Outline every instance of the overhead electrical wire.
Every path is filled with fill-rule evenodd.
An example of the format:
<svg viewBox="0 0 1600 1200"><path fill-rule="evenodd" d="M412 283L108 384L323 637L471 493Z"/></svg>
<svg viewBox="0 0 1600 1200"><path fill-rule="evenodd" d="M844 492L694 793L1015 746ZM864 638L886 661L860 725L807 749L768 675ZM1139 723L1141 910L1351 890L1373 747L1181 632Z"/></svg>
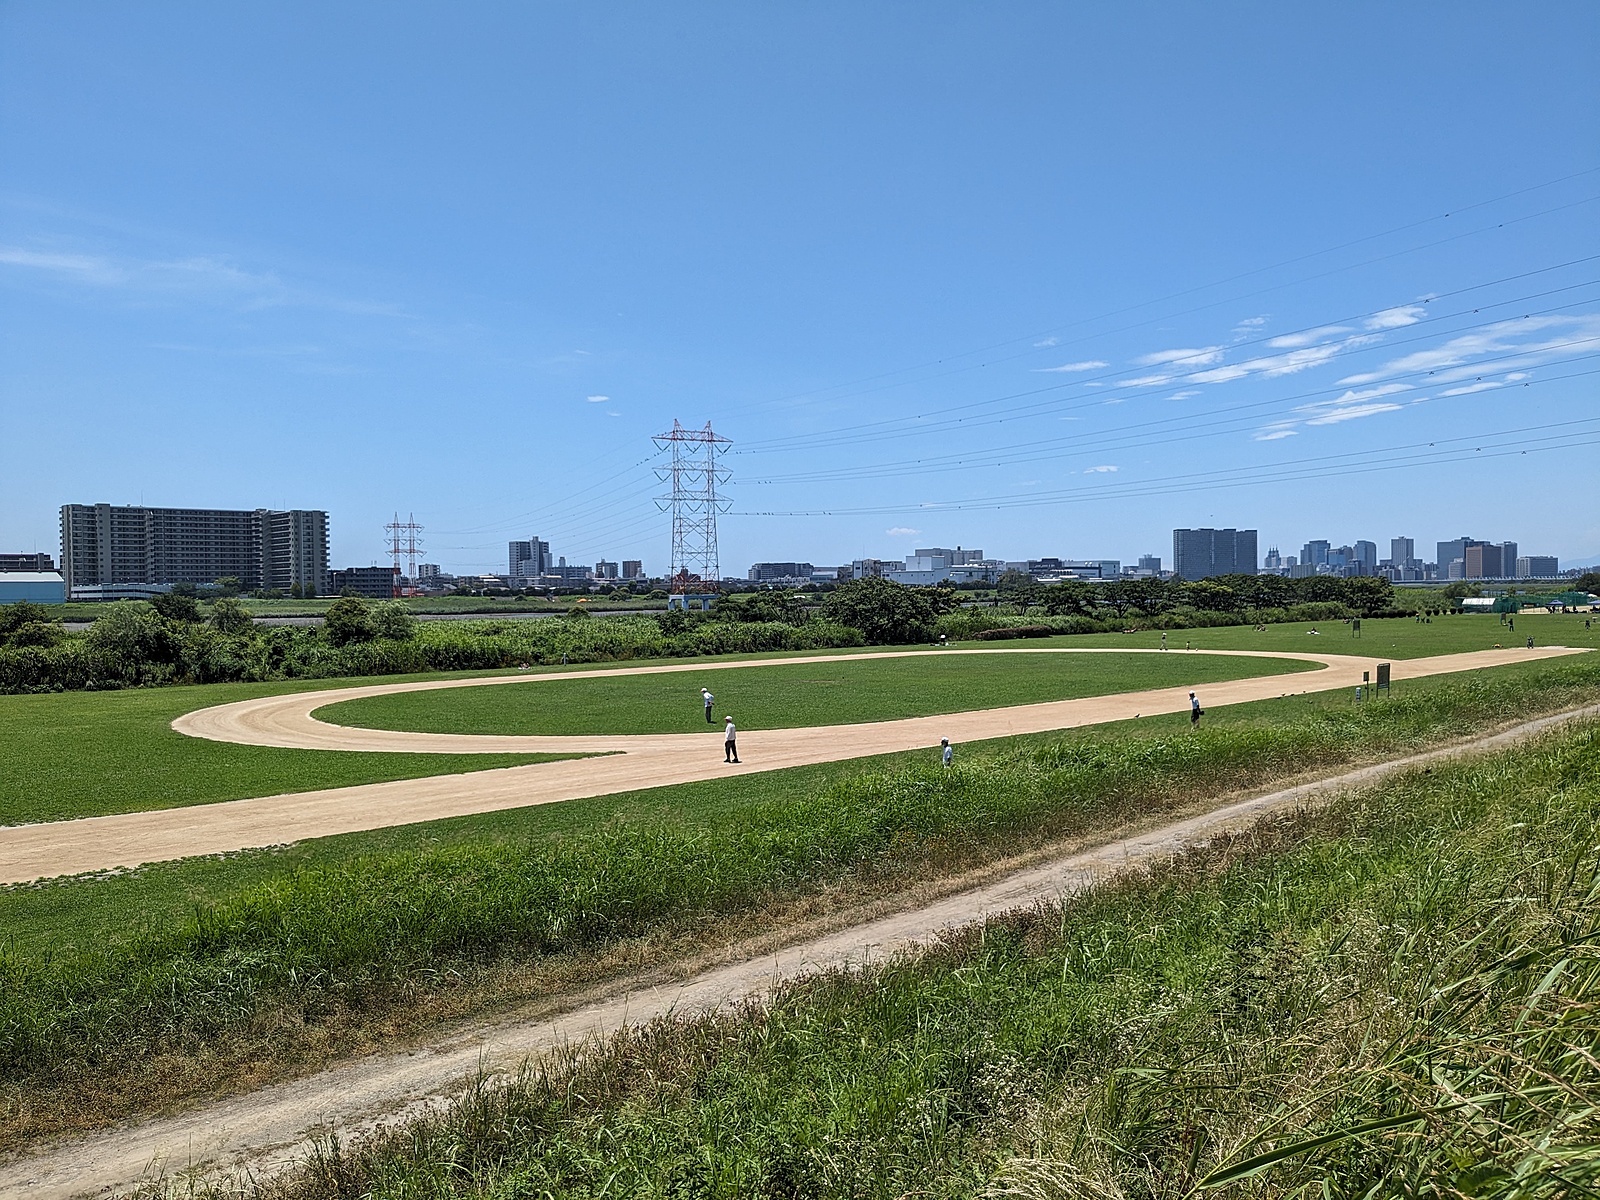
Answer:
<svg viewBox="0 0 1600 1200"><path fill-rule="evenodd" d="M949 419L930 426L927 419L1065 391L1090 384L1102 383L1153 369L1148 365L1134 365L1081 376L1067 381L956 404L911 415L835 427L821 433L795 434L748 442L732 453L735 457L783 452L845 442L851 443L893 436L915 436L952 425ZM1507 283L1599 260L1600 255L1591 255L1454 290L1418 301L1402 302L1351 315L1321 321L1300 328L1233 343L1227 349L1238 350L1256 346L1269 346L1271 342L1350 322L1369 320L1409 304L1428 304ZM1431 317L1426 323L1430 327L1416 337L1384 343L1389 348L1439 336ZM1018 413L1048 406L1047 402L1037 401L1033 404L1005 411ZM1596 282L1592 280L1543 293L1534 293L1531 298ZM1513 300L1492 302L1487 308L1518 302ZM1436 320L1447 320L1463 314L1458 312ZM1178 359L1163 366L1186 360Z"/></svg>

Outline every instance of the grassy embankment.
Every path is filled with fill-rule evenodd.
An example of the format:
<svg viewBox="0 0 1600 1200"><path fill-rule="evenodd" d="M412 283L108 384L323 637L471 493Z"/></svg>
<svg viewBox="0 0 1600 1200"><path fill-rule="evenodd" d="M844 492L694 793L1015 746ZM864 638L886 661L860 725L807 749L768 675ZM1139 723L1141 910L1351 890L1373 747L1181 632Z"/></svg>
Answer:
<svg viewBox="0 0 1600 1200"><path fill-rule="evenodd" d="M117 877L0 890L0 925L9 937L0 961L1 1146L273 1076L413 1036L440 1019L548 999L609 975L672 962L806 918L840 920L853 906L1052 842L1098 840L1235 789L1398 753L1600 697L1600 660L1585 657L1409 683L1395 696L1356 707L1347 695L1318 693L1220 709L1197 736L1176 716L964 748L956 769L940 772L925 754L794 770L332 838L274 851L156 866Z"/></svg>
<svg viewBox="0 0 1600 1200"><path fill-rule="evenodd" d="M686 732L706 729L699 689L702 683L715 693L717 719L730 712L745 730L855 723L978 710L1147 689L1193 686L1212 682L1315 670L1315 664L1288 660L1176 654L1043 654L1007 649L997 653L969 654L929 653L897 658L843 657L826 662L788 665L773 663L735 670L635 675L379 696L332 704L316 711L317 718L334 724L439 733L514 734L634 734Z"/></svg>
<svg viewBox="0 0 1600 1200"><path fill-rule="evenodd" d="M196 708L251 698L327 688L330 682L300 682L0 696L0 728L5 730L6 771L0 772L0 825L170 807L546 761L556 755L389 754L288 750L211 742L175 733L169 722ZM747 671L718 671L705 677L725 693L752 701L739 715L748 729L869 719L873 713L908 716L1300 670L1294 661L1191 657L1174 663L1151 656L982 656L947 661L976 665L953 671L930 652L927 658L841 659L839 664L786 667L773 658ZM579 679L546 683L418 693L427 699L417 724L392 726L430 731L440 725L481 732L472 722L501 711L515 714L554 704L547 732L610 733L705 730L697 682L691 674ZM384 713L382 698L319 709L325 720L370 703ZM468 718L451 726L458 705Z"/></svg>
<svg viewBox="0 0 1600 1200"><path fill-rule="evenodd" d="M508 1086L484 1086L448 1115L410 1124L357 1153L330 1151L300 1176L245 1191L264 1198L511 1196L1111 1197L1419 1195L1532 1199L1592 1195L1600 1184L1600 856L1592 836L1600 815L1600 725L1593 722L1485 760L1447 766L1345 797L1322 812L1272 821L1153 873L1065 903L992 921L923 955L789 985L770 1007L717 1018L664 1020Z"/></svg>

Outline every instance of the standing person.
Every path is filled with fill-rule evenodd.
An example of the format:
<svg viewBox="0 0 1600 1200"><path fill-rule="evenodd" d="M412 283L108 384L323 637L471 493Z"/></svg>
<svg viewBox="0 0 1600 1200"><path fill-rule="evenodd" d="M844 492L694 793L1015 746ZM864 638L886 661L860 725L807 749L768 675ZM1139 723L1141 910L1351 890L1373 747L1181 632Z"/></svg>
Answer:
<svg viewBox="0 0 1600 1200"><path fill-rule="evenodd" d="M1528 636L1526 645L1529 650L1534 649L1534 639L1532 636Z"/></svg>
<svg viewBox="0 0 1600 1200"><path fill-rule="evenodd" d="M1161 633L1161 649L1164 651L1168 649L1168 636L1166 632Z"/></svg>
<svg viewBox="0 0 1600 1200"><path fill-rule="evenodd" d="M714 696L705 687L701 687L701 693L704 705L705 719L708 724L714 723L713 718L713 712Z"/></svg>
<svg viewBox="0 0 1600 1200"><path fill-rule="evenodd" d="M952 765L953 753L953 749L948 738L943 738L941 741L942 750L941 759L943 767L948 768Z"/></svg>
<svg viewBox="0 0 1600 1200"><path fill-rule="evenodd" d="M1195 692L1191 691L1189 694L1189 699L1191 707L1191 730L1198 728L1203 712Z"/></svg>
<svg viewBox="0 0 1600 1200"><path fill-rule="evenodd" d="M740 762L737 752L736 743L736 728L734 720L730 715L725 718L725 762L736 763Z"/></svg>

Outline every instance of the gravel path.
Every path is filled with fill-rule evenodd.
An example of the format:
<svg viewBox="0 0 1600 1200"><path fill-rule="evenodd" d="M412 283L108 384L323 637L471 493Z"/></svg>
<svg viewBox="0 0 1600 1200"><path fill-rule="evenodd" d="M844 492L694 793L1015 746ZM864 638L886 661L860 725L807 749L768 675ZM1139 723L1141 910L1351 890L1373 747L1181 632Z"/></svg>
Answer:
<svg viewBox="0 0 1600 1200"><path fill-rule="evenodd" d="M443 818L924 748L932 752L943 736L960 743L1058 730L1188 710L1186 686L883 722L767 731L739 729L740 765L723 763L721 732L639 736L510 736L413 733L334 726L314 719L313 710L337 701L409 691L488 686L523 686L620 672L579 672L385 684L263 698L198 710L173 721L174 729L193 736L254 745L354 751L603 753L607 756L58 822L0 828L0 884L117 868ZM1292 694L1355 687L1376 660L1345 655L1206 650L1208 656L1295 659L1317 663L1323 670L1203 684L1200 698L1207 709ZM1393 662L1393 680L1404 680L1585 652L1561 647L1491 650ZM620 671L635 674L714 671L784 663L834 662L836 655L774 660L645 666ZM928 654L1085 653L1164 653L1156 649L893 651L882 657Z"/></svg>
<svg viewBox="0 0 1600 1200"><path fill-rule="evenodd" d="M48 1200L110 1194L165 1174L238 1170L263 1175L280 1171L304 1156L315 1133L332 1129L347 1139L445 1106L479 1073L512 1073L529 1057L667 1014L710 1011L764 996L778 983L827 969L861 964L927 943L965 924L1015 908L1078 893L1121 869L1159 863L1181 850L1256 819L1420 765L1503 747L1575 718L1600 716L1600 704L1523 724L1503 732L1240 801L1150 831L1037 865L976 888L752 959L710 970L682 983L619 993L548 1019L501 1022L459 1031L444 1040L402 1053L379 1055L193 1110L53 1145L0 1166L0 1196Z"/></svg>

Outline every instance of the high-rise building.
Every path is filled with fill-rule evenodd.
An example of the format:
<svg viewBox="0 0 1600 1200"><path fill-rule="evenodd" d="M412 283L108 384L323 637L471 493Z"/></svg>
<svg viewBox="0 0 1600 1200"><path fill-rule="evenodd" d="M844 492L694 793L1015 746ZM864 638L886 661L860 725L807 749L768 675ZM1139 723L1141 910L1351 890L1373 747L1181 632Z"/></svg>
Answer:
<svg viewBox="0 0 1600 1200"><path fill-rule="evenodd" d="M320 510L217 510L69 504L61 507L62 571L68 591L122 584L208 584L223 578L237 578L245 591L299 588L303 594L317 595L328 588L328 514Z"/></svg>
<svg viewBox="0 0 1600 1200"><path fill-rule="evenodd" d="M1373 541L1358 540L1353 543L1351 559L1351 563L1360 563L1364 568L1361 573L1365 575L1371 575L1377 567L1378 557L1377 546Z"/></svg>
<svg viewBox="0 0 1600 1200"><path fill-rule="evenodd" d="M1328 564L1331 547L1331 542L1320 539L1309 541L1303 546L1299 561L1301 566L1320 567Z"/></svg>
<svg viewBox="0 0 1600 1200"><path fill-rule="evenodd" d="M598 580L617 580L619 576L619 564L613 561L601 560L594 565L594 577Z"/></svg>
<svg viewBox="0 0 1600 1200"><path fill-rule="evenodd" d="M1415 559L1415 539L1408 537L1396 537L1391 539L1390 564L1397 567L1405 567L1411 564Z"/></svg>
<svg viewBox="0 0 1600 1200"><path fill-rule="evenodd" d="M1283 567L1282 560L1276 545L1270 547L1263 561L1263 567L1268 571L1277 572Z"/></svg>
<svg viewBox="0 0 1600 1200"><path fill-rule="evenodd" d="M537 579L553 572L548 542L533 537L525 541L509 541L508 546L508 574L515 579Z"/></svg>
<svg viewBox="0 0 1600 1200"><path fill-rule="evenodd" d="M1464 553L1463 579L1495 579L1512 577L1515 571L1518 543L1508 541L1503 543L1473 543L1466 546Z"/></svg>
<svg viewBox="0 0 1600 1200"><path fill-rule="evenodd" d="M1559 568L1558 559L1554 556L1522 556L1515 559L1515 574L1517 578L1529 578L1538 579L1555 578L1559 576Z"/></svg>
<svg viewBox="0 0 1600 1200"><path fill-rule="evenodd" d="M621 566L621 579L626 580L640 580L645 578L641 560L623 560Z"/></svg>
<svg viewBox="0 0 1600 1200"><path fill-rule="evenodd" d="M1138 560L1138 571L1147 571L1158 576L1162 569L1162 559L1157 555L1141 555Z"/></svg>
<svg viewBox="0 0 1600 1200"><path fill-rule="evenodd" d="M1184 580L1196 580L1211 576L1239 573L1256 574L1258 570L1257 531L1251 530L1198 528L1173 530L1174 573Z"/></svg>

